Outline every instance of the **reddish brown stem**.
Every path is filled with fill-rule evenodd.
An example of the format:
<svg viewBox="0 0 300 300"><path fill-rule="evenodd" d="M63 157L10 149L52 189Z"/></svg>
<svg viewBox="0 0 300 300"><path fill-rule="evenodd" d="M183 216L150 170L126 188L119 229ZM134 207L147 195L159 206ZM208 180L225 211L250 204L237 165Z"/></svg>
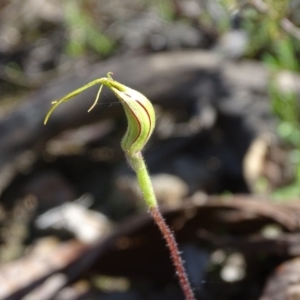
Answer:
<svg viewBox="0 0 300 300"><path fill-rule="evenodd" d="M173 234L170 229L166 223L157 206L150 208L150 212L153 218L160 230L163 236L167 243L168 248L169 248L172 260L175 267L178 278L186 300L196 300L194 295L186 273L184 268L182 259L181 259L177 245Z"/></svg>

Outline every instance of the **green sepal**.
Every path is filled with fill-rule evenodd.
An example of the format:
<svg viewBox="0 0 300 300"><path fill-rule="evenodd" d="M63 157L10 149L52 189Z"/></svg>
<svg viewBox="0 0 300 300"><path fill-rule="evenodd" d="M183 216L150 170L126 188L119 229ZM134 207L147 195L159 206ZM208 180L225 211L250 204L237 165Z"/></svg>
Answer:
<svg viewBox="0 0 300 300"><path fill-rule="evenodd" d="M128 123L127 130L122 140L121 145L124 151L129 155L135 154L142 150L149 139L154 129L156 120L154 108L149 100L141 93L126 86L112 79L112 78L109 72L107 76L93 81L78 89L70 93L58 100L52 102L53 105L47 114L44 123L45 125L48 121L50 116L57 107L62 103L67 101L76 96L85 90L97 84L101 84L95 100L89 111L94 108L100 96L104 84L113 91L123 105Z"/></svg>

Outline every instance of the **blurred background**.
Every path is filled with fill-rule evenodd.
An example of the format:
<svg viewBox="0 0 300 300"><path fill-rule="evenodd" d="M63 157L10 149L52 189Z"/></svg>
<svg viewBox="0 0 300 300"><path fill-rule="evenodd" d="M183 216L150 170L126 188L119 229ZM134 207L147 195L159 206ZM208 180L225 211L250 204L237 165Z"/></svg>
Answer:
<svg viewBox="0 0 300 300"><path fill-rule="evenodd" d="M296 299L300 298L300 128L299 124L300 66L300 2L296 0L109 0L10 0L2 0L0 6L0 299L54 299L58 300L89 299L118 300L159 299L183 299L165 244L147 213L133 173L126 162L119 144L126 129L126 120L119 101L105 88L95 109L87 114L98 90L92 88L57 109L45 127L42 122L53 101L110 71L116 80L142 92L153 102L157 115L156 129L144 152L160 207L178 242L197 299L211 300Z"/></svg>

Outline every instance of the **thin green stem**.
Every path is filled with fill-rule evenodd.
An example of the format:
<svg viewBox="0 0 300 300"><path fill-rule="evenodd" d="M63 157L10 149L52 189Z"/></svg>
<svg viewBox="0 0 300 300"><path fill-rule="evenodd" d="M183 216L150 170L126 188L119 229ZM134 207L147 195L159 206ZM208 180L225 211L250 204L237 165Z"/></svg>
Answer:
<svg viewBox="0 0 300 300"><path fill-rule="evenodd" d="M149 208L156 207L157 205L157 201L154 192L151 180L147 170L147 168L143 158L141 152L139 152L135 154L130 156L128 154L127 158L131 166L135 172L138 180L139 185L146 203Z"/></svg>
<svg viewBox="0 0 300 300"><path fill-rule="evenodd" d="M127 158L130 164L136 173L139 185L141 189L144 198L148 206L150 213L161 232L166 242L169 249L174 266L183 292L186 300L195 300L195 298L186 273L183 264L174 236L172 232L166 223L164 219L159 210L151 181L146 165L142 156L141 151L131 156L128 155Z"/></svg>

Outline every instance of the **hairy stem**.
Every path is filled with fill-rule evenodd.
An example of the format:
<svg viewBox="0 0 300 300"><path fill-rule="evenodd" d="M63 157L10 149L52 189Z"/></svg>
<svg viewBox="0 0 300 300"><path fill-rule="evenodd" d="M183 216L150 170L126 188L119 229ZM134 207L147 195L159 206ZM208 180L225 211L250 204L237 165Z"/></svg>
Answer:
<svg viewBox="0 0 300 300"><path fill-rule="evenodd" d="M159 207L150 208L150 212L155 222L159 228L163 236L167 243L168 248L169 248L172 260L175 267L178 278L182 289L187 300L194 300L195 298L192 291L188 278L184 268L182 259L181 259L177 245L173 234L168 226L165 221L158 208Z"/></svg>
<svg viewBox="0 0 300 300"><path fill-rule="evenodd" d="M182 259L181 259L177 244L174 236L164 219L159 210L151 181L144 161L141 152L140 152L132 156L127 156L129 162L132 167L136 173L139 185L141 189L144 198L149 208L150 213L161 232L165 240L170 251L171 257L183 292L186 300L196 300L194 295L186 273L184 268Z"/></svg>

